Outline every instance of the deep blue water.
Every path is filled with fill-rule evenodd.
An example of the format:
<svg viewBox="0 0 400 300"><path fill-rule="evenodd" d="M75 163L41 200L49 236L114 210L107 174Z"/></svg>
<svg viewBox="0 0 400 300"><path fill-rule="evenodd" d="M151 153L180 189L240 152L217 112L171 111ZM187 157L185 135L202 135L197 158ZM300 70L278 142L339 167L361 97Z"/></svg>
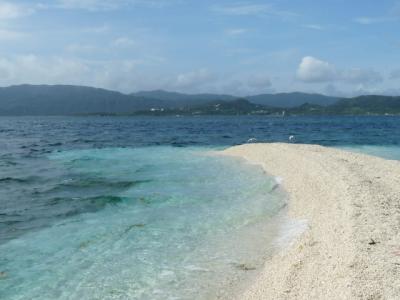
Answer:
<svg viewBox="0 0 400 300"><path fill-rule="evenodd" d="M0 122L1 155L18 156L37 156L41 154L59 150L101 147L130 147L163 145L182 146L224 146L244 143L250 138L256 138L260 141L270 142L275 141L287 141L289 135L295 135L298 143L313 143L327 145L400 145L400 117L380 117L295 117L283 118L248 116L234 116L222 117L214 116L212 117L103 117L1 117Z"/></svg>
<svg viewBox="0 0 400 300"><path fill-rule="evenodd" d="M311 143L339 147L400 160L400 117L298 117L280 118L245 116L241 117L22 117L0 118L0 273L0 299L209 299L214 297L223 284L230 283L243 272L243 266L257 269L272 246L271 242L281 229L282 222L273 221L286 202L285 193L277 188L275 179L265 175L260 168L232 158L215 156L213 150L244 143L252 137L261 142L288 141L288 136L293 135L296 143Z"/></svg>

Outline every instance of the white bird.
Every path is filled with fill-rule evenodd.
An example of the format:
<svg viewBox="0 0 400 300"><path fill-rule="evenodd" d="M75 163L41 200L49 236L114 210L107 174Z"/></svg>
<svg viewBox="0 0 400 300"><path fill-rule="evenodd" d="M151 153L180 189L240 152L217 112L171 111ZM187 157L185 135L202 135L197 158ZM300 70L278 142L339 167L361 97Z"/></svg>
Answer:
<svg viewBox="0 0 400 300"><path fill-rule="evenodd" d="M295 137L292 135L289 136L289 141L294 141Z"/></svg>
<svg viewBox="0 0 400 300"><path fill-rule="evenodd" d="M251 138L246 142L248 143L252 143L257 142L257 139L255 138Z"/></svg>

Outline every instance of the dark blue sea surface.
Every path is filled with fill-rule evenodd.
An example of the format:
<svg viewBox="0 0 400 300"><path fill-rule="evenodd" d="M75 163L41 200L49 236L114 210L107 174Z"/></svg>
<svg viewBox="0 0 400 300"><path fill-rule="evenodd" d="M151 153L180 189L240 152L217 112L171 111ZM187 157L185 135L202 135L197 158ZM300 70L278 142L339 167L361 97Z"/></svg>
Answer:
<svg viewBox="0 0 400 300"><path fill-rule="evenodd" d="M336 145L400 145L400 118L388 116L355 117L351 116L337 117L293 117L283 118L258 116L205 116L203 117L4 117L0 118L1 155L32 157L59 150L91 148L96 147L132 147L161 145L182 146L226 146L244 143L250 138L256 138L261 142L287 141L290 135L295 135L297 143L312 143L331 146Z"/></svg>
<svg viewBox="0 0 400 300"><path fill-rule="evenodd" d="M310 143L343 148L400 160L400 117L291 117L285 118L248 116L207 117L0 117L0 299L211 299L221 290L219 282L232 280L221 275L237 276L237 272L258 267L273 238L280 230L272 220L285 205L286 196L276 185L276 179L265 175L261 168L236 159L217 156L212 151L255 139L259 142L287 142L290 135L294 137L293 143Z"/></svg>

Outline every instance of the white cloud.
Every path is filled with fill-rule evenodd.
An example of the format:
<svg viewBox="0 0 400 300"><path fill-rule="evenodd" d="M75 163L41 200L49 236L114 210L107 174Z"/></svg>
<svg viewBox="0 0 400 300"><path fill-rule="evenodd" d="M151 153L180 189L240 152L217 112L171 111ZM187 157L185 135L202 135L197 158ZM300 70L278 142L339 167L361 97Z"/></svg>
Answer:
<svg viewBox="0 0 400 300"><path fill-rule="evenodd" d="M228 94L232 94L238 96L243 96L254 95L264 93L272 93L275 91L272 87L271 78L266 74L259 73L255 74L226 74L220 78L222 79L215 83L213 87L213 92L220 93Z"/></svg>
<svg viewBox="0 0 400 300"><path fill-rule="evenodd" d="M71 57L53 56L49 57L33 55L16 55L0 58L0 86L28 83L33 84L67 84L92 86L127 92L135 90L166 89L194 93L212 92L237 94L238 95L255 94L274 91L270 77L264 73L228 73L220 74L206 68L199 69L179 74L154 72L154 68L161 65L153 60L125 59L102 60L80 59ZM334 78L330 80L306 81L310 82L324 82L333 86L337 83L341 90L348 90L347 94L355 93L379 91L373 84L381 78L364 70L352 69L340 71L330 64L328 70L335 70L327 77L325 73L323 78ZM321 66L326 67L326 62L316 60L320 62L307 69L310 72ZM326 89L328 93L339 95L341 92L331 87ZM83 49L74 49L76 45L70 46L74 50L85 50L85 45L82 44ZM308 75L307 79L315 79L314 75Z"/></svg>
<svg viewBox="0 0 400 300"><path fill-rule="evenodd" d="M362 16L354 19L353 21L360 24L365 25L370 25L379 23L394 22L399 20L400 16L400 1L395 1L395 2L389 10L384 14L380 16L368 17L370 16Z"/></svg>
<svg viewBox="0 0 400 300"><path fill-rule="evenodd" d="M115 39L112 43L113 46L121 48L129 48L136 45L135 41L129 38L125 37L122 37Z"/></svg>
<svg viewBox="0 0 400 300"><path fill-rule="evenodd" d="M248 2L246 3L238 3L223 5L215 5L211 7L212 11L222 14L226 15L237 16L245 16L266 15L273 15L281 17L290 17L297 16L297 14L289 11L280 10L269 4L261 3L254 3Z"/></svg>
<svg viewBox="0 0 400 300"><path fill-rule="evenodd" d="M374 17L366 16L361 16L352 20L355 22L364 25L370 25L379 23L392 22L398 21L400 17L400 1L395 1L391 8L385 13L379 16L372 16Z"/></svg>
<svg viewBox="0 0 400 300"><path fill-rule="evenodd" d="M110 1L108 0L59 0L57 5L61 8L70 9L75 9L96 10L110 10L115 9L119 7L125 3L125 1L117 0Z"/></svg>
<svg viewBox="0 0 400 300"><path fill-rule="evenodd" d="M264 73L240 74L234 73L218 74L206 68L196 70L175 75L171 73L154 73L154 64L150 69L146 69L152 62L132 59L128 60L89 60L57 56L49 57L30 55L0 57L0 86L25 83L36 84L68 84L85 85L129 92L134 90L153 89L160 88L185 92L212 92L233 93L238 95L253 94L273 91L270 77ZM325 78L334 78L330 81L324 81L333 86L336 83L341 83L340 88L344 89L343 81L354 85L347 85L351 90L356 92L377 90L372 84L380 78L358 69L338 70L330 64L319 60L315 63L316 58L311 62L312 67L306 70L311 71L322 66L326 69L327 63L329 72L335 71ZM329 94L339 94L339 92L331 88ZM76 51L81 49L73 49L78 45L71 45L71 49ZM308 75L308 80L315 77ZM82 44L83 50L86 46Z"/></svg>
<svg viewBox="0 0 400 300"><path fill-rule="evenodd" d="M381 89L378 93L374 93L377 94L391 96L399 96L400 94L400 88L387 88L385 89Z"/></svg>
<svg viewBox="0 0 400 300"><path fill-rule="evenodd" d="M271 10L271 6L267 4L251 4L247 3L249 4L234 4L222 6L215 6L214 5L213 10L220 13L230 15L253 15L269 13Z"/></svg>
<svg viewBox="0 0 400 300"><path fill-rule="evenodd" d="M56 57L41 57L34 55L21 55L0 59L0 86L29 83L30 84L67 84L84 85L114 89L127 91L131 91L134 86L139 83L141 78L136 67L143 62L136 60L91 61L72 58Z"/></svg>
<svg viewBox="0 0 400 300"><path fill-rule="evenodd" d="M158 8L173 4L177 2L177 0L58 0L56 5L52 7L56 7L66 9L81 9L90 11L113 10L128 6L129 5L138 5Z"/></svg>
<svg viewBox="0 0 400 300"><path fill-rule="evenodd" d="M6 59L4 58L0 60L0 73L4 75L0 79L2 85L10 84L29 83L56 83L67 79L71 80L74 78L81 78L81 75L89 69L84 64L74 60L68 60L60 58L55 58L48 60L43 60L34 55L24 55L22 56L17 56L10 59Z"/></svg>
<svg viewBox="0 0 400 300"><path fill-rule="evenodd" d="M333 84L328 84L324 89L324 94L329 96L340 97L346 97L347 95L347 94L343 92L343 91L339 89Z"/></svg>
<svg viewBox="0 0 400 300"><path fill-rule="evenodd" d="M364 84L371 85L379 83L383 81L381 74L371 69L366 69L354 68L341 70L336 68L335 66L329 63L310 56L308 56L303 58L298 68L297 73L297 78L304 82L312 83L331 82L340 81L344 83L357 84Z"/></svg>
<svg viewBox="0 0 400 300"><path fill-rule="evenodd" d="M100 34L106 33L110 31L110 27L109 26L104 24L104 25L92 27L85 28L83 31L87 33Z"/></svg>
<svg viewBox="0 0 400 300"><path fill-rule="evenodd" d="M10 30L4 29L0 29L0 41L13 40L19 40L27 36L26 35L26 34L21 32Z"/></svg>
<svg viewBox="0 0 400 300"><path fill-rule="evenodd" d="M207 84L212 83L217 78L216 74L213 73L208 70L203 68L196 71L180 74L177 76L175 84L177 88L183 89L188 88L198 87Z"/></svg>
<svg viewBox="0 0 400 300"><path fill-rule="evenodd" d="M357 17L359 18L355 18L354 21L355 22L362 25L368 25L380 23L389 22L395 20L394 18L388 17Z"/></svg>
<svg viewBox="0 0 400 300"><path fill-rule="evenodd" d="M270 88L272 85L270 78L268 75L253 75L251 76L250 76L247 82L248 86L251 88L262 90L266 88Z"/></svg>
<svg viewBox="0 0 400 300"><path fill-rule="evenodd" d="M89 54L94 52L98 49L96 46L85 44L81 44L75 43L77 44L72 44L67 46L66 49L68 52L75 53L82 53Z"/></svg>
<svg viewBox="0 0 400 300"><path fill-rule="evenodd" d="M350 83L363 84L374 84L379 83L383 81L383 79L380 73L371 69L366 69L352 68L354 69L343 70L338 78L342 80Z"/></svg>
<svg viewBox="0 0 400 300"><path fill-rule="evenodd" d="M149 90L162 88L165 89L178 90L190 92L207 91L213 90L217 76L207 69L203 69L178 75L171 74L161 74L147 71L146 66L160 64L158 58L147 58L147 60L134 59L96 60L89 60L67 57L56 56L48 57L34 55L30 55L18 55L0 58L0 86L6 86L18 84L62 84L83 85L103 88L125 92L131 92L135 90Z"/></svg>
<svg viewBox="0 0 400 300"><path fill-rule="evenodd" d="M307 24L302 26L309 29L318 30L320 31L325 29L324 27L318 24Z"/></svg>
<svg viewBox="0 0 400 300"><path fill-rule="evenodd" d="M30 7L24 5L20 5L13 3L4 1L0 1L0 20L3 19L13 19L29 15L33 13L34 13L34 9Z"/></svg>
<svg viewBox="0 0 400 300"><path fill-rule="evenodd" d="M389 76L390 79L399 79L400 77L400 69L394 69L396 70L392 70Z"/></svg>
<svg viewBox="0 0 400 300"><path fill-rule="evenodd" d="M298 68L297 73L297 78L305 82L324 82L328 81L335 80L337 76L337 72L334 66L324 61L315 58L310 56L308 56L303 58Z"/></svg>
<svg viewBox="0 0 400 300"><path fill-rule="evenodd" d="M169 90L174 90L182 92L195 93L208 93L231 94L239 96L243 96L253 94L257 94L269 92L274 92L270 78L267 74L260 73L256 74L249 74L225 73L223 74L215 72L205 68L200 69L185 73L180 74L175 77L165 76L154 83L153 79L153 90L155 83L156 87Z"/></svg>
<svg viewBox="0 0 400 300"><path fill-rule="evenodd" d="M229 29L225 32L230 36L236 36L245 34L248 30L244 28L235 28L231 29Z"/></svg>

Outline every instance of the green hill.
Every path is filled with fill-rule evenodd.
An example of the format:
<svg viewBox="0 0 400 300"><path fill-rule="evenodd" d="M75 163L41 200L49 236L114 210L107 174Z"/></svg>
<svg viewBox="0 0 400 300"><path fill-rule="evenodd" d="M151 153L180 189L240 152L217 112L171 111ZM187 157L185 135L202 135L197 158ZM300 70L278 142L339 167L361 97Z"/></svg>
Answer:
<svg viewBox="0 0 400 300"><path fill-rule="evenodd" d="M343 115L400 114L400 97L381 96L377 95L338 99L316 94L295 93L267 94L246 97L242 99L229 95L207 94L190 95L179 93L160 91L140 92L128 95L123 93L96 88L80 86L58 85L20 85L0 88L0 115L68 115L91 114L114 114L118 115L137 114L148 114L161 115L178 113L191 115L196 114L281 114L284 110L286 115L330 115L334 114Z"/></svg>
<svg viewBox="0 0 400 300"><path fill-rule="evenodd" d="M369 96L362 96L349 99L342 99L327 108L327 113L334 114L359 115L372 114L400 114L400 97L381 96L375 95Z"/></svg>

